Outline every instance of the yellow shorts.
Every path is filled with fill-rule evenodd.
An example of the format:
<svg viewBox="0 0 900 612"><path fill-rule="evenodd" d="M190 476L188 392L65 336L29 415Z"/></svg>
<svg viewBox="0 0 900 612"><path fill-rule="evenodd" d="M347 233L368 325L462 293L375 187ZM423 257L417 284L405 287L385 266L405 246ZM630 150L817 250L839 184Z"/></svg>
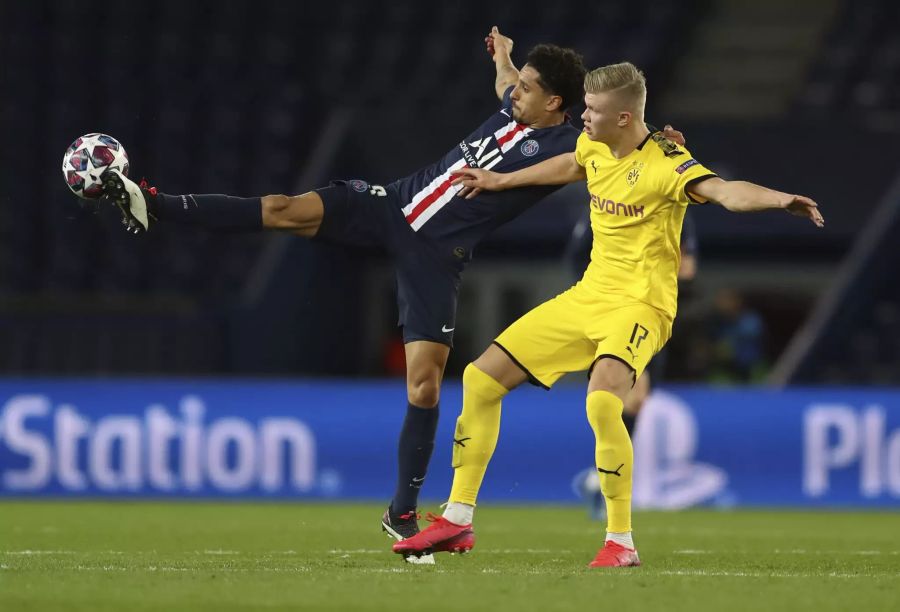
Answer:
<svg viewBox="0 0 900 612"><path fill-rule="evenodd" d="M530 381L548 389L565 373L588 370L596 360L602 357L610 357L621 361L635 372L635 379L640 376L653 356L658 352L670 337L672 322L663 312L646 304L601 298L577 284L565 292L533 309L511 325L495 339L495 343L529 374Z"/></svg>

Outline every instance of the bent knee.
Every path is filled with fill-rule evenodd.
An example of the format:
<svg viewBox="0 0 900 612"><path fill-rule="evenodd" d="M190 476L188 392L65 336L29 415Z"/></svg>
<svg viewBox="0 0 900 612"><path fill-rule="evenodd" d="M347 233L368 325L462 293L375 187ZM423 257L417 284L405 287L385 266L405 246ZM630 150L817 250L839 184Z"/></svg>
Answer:
<svg viewBox="0 0 900 612"><path fill-rule="evenodd" d="M438 405L440 397L440 380L432 377L409 380L407 384L408 400L412 405L422 408L431 408Z"/></svg>
<svg viewBox="0 0 900 612"><path fill-rule="evenodd" d="M635 382L636 371L618 360L609 358L603 358L595 363L590 374L589 391L604 390L624 397L631 389Z"/></svg>
<svg viewBox="0 0 900 612"><path fill-rule="evenodd" d="M470 368L474 368L485 374L508 390L513 390L528 379L527 373L502 350L495 344L491 344L484 353L468 366L464 372L464 385L467 372ZM475 373L470 371L470 375Z"/></svg>

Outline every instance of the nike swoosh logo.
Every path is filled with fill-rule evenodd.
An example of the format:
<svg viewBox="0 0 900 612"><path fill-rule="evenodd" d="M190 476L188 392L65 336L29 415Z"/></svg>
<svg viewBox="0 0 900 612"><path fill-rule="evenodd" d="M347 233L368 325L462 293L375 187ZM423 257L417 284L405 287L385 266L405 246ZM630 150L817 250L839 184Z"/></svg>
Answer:
<svg viewBox="0 0 900 612"><path fill-rule="evenodd" d="M412 481L417 483L424 482L425 478L425 477L418 478L414 477L413 476Z"/></svg>
<svg viewBox="0 0 900 612"><path fill-rule="evenodd" d="M447 333L451 332L455 330L455 327L451 328L447 328L444 324L444 326L442 326L442 332Z"/></svg>
<svg viewBox="0 0 900 612"><path fill-rule="evenodd" d="M510 116L506 109L502 109L500 110L501 114L503 114L508 117Z"/></svg>

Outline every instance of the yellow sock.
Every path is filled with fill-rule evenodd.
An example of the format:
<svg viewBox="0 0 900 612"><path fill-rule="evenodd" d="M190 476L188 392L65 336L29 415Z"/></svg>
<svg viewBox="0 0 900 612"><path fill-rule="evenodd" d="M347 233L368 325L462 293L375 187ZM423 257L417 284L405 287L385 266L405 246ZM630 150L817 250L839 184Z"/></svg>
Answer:
<svg viewBox="0 0 900 612"><path fill-rule="evenodd" d="M501 405L502 398L509 392L505 387L470 363L464 370L463 381L463 407L461 415L457 420L453 446L452 465L455 470L449 501L475 505L477 495L489 461L495 449L499 432Z"/></svg>
<svg viewBox="0 0 900 612"><path fill-rule="evenodd" d="M631 532L631 513L633 450L632 443L621 417L623 410L623 401L611 393L602 390L589 393L587 397L587 417L594 432L596 441L595 456L602 491L606 501L608 520L607 531L614 533Z"/></svg>

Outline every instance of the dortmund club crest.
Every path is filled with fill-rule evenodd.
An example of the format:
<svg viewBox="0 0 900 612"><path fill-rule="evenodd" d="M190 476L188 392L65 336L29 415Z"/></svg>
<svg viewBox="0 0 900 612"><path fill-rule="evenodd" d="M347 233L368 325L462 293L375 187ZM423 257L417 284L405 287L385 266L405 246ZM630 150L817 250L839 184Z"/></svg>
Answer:
<svg viewBox="0 0 900 612"><path fill-rule="evenodd" d="M638 180L642 169L644 164L635 162L633 166L628 172L626 176L626 181L629 186L633 187Z"/></svg>

